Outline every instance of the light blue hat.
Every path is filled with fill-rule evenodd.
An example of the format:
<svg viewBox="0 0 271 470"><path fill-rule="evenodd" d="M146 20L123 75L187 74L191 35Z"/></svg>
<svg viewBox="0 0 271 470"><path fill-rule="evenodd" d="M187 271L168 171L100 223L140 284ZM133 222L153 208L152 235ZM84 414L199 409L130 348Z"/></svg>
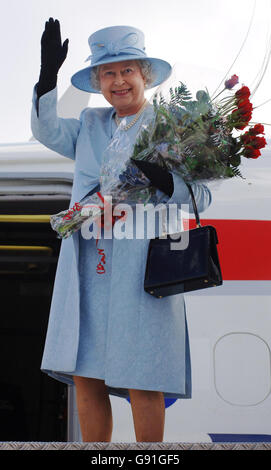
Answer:
<svg viewBox="0 0 271 470"><path fill-rule="evenodd" d="M108 63L118 62L130 60L146 59L151 64L154 80L151 84L146 86L146 88L152 88L160 84L170 76L172 69L169 63L160 59L148 57L145 51L144 40L144 36L143 32L136 28L129 26L114 26L99 30L91 35L88 40L92 55L87 58L86 61L91 60L91 65L74 74L71 78L72 85L81 90L93 93L100 93L102 92L92 87L90 80L91 69L96 66Z"/></svg>

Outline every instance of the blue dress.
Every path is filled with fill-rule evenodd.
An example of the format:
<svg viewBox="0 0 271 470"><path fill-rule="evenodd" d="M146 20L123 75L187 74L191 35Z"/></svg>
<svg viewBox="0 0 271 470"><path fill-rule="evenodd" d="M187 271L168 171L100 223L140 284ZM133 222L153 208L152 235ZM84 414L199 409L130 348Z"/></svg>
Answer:
<svg viewBox="0 0 271 470"><path fill-rule="evenodd" d="M128 388L163 391L165 398L191 398L191 369L184 297L182 294L156 299L144 291L144 276L149 239L104 239L102 234L97 247L104 250L106 255L106 273L97 274L96 267L100 259L94 238L84 239L80 231L76 231L70 238L62 240L55 280L47 332L41 368L45 373L69 384L73 384L73 375L99 378L104 380L110 394L122 397L129 397ZM56 115L57 90L53 89L39 99L39 117L36 111L36 90L33 95L32 120L32 130L34 137L49 148L75 161L74 178L70 208L99 184L102 153L111 143L113 133L116 128L113 117L114 108L87 108L81 112L80 119L61 119ZM188 190L182 178L173 172L174 191L171 197L163 195L166 209L172 204L189 204L189 212L194 213ZM193 189L199 212L204 210L211 204L211 194L205 184L193 183ZM127 142L133 143L141 124L140 120L126 132ZM128 121L134 118L129 116Z"/></svg>
<svg viewBox="0 0 271 470"><path fill-rule="evenodd" d="M85 239L79 231L79 267L80 289L80 324L78 350L76 366L75 370L70 373L70 375L95 378L105 380L106 375L105 371L106 357L109 302L109 296L104 294L110 290L110 286L112 271L112 258L114 238L105 240L103 227L101 233L97 244L95 238ZM185 394L175 394L164 392L165 398L191 398L191 368L189 342L187 324L185 324L186 330L186 356L185 360L186 366ZM118 388L107 386L108 392L113 395L125 398L129 398L129 393L124 381ZM105 255L104 272L97 274L97 266L101 258L98 251L98 247ZM112 135L116 129L115 120L112 118ZM128 118L127 122L131 122L133 115ZM63 375L63 381L65 381L65 375ZM71 377L69 383L71 383Z"/></svg>

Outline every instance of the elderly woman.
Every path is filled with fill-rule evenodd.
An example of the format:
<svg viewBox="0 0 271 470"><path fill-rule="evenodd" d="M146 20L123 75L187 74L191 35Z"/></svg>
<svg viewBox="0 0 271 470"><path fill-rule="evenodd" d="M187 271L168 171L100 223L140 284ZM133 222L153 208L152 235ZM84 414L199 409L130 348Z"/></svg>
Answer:
<svg viewBox="0 0 271 470"><path fill-rule="evenodd" d="M109 394L130 399L137 441L163 441L165 413L165 398L191 398L191 377L189 344L183 293L158 299L144 291L144 277L149 239L106 238L101 235L98 245L106 251L106 272L99 276L95 270L98 259L95 239L85 237L78 230L71 237L62 240L51 305L48 328L41 369L58 380L75 385L79 418L83 441L110 441L112 433L112 414ZM146 56L143 33L134 27L116 26L98 31L88 38L92 54L90 66L76 73L72 78L73 86L91 93L102 93L111 106L103 108L85 108L78 119L62 119L57 116L57 74L67 54L68 40L61 42L59 22L50 18L46 24L42 39L41 70L38 84L34 87L32 114L32 130L35 137L49 148L75 161L74 179L70 206L98 190L102 155L114 137L118 127L133 144L145 118L153 110L144 97L145 89L157 86L170 76L171 67L167 62ZM168 172L154 164L143 162L137 164L149 179L167 208L172 204L188 204L192 213L193 208L188 189L182 178L173 172ZM211 203L211 195L206 185L193 183L192 185L199 212L203 210Z"/></svg>

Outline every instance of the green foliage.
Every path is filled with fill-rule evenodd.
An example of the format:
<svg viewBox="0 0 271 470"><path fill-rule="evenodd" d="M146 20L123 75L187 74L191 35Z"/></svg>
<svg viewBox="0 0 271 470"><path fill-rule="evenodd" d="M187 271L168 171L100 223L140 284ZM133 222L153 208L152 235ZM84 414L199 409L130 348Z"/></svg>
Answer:
<svg viewBox="0 0 271 470"><path fill-rule="evenodd" d="M193 99L192 95L184 83L180 82L179 86L170 89L168 98L161 94L156 94L153 101L155 121L142 131L134 147L133 158L144 159L155 161L161 165L180 174L188 181L199 179L212 179L216 178L242 176L239 167L241 161L240 156L240 144L237 139L233 138L219 109L213 104L207 91L199 90L196 94L196 99Z"/></svg>

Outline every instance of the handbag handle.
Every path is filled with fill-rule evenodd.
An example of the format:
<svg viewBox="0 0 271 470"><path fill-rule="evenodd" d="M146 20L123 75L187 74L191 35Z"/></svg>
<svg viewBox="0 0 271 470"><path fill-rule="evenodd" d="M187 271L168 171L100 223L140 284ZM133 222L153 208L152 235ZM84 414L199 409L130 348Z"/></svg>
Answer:
<svg viewBox="0 0 271 470"><path fill-rule="evenodd" d="M191 197L192 199L193 207L195 215L197 228L200 227L201 227L200 220L199 216L195 199L192 188L190 184L186 182L186 186L187 185L190 192Z"/></svg>

